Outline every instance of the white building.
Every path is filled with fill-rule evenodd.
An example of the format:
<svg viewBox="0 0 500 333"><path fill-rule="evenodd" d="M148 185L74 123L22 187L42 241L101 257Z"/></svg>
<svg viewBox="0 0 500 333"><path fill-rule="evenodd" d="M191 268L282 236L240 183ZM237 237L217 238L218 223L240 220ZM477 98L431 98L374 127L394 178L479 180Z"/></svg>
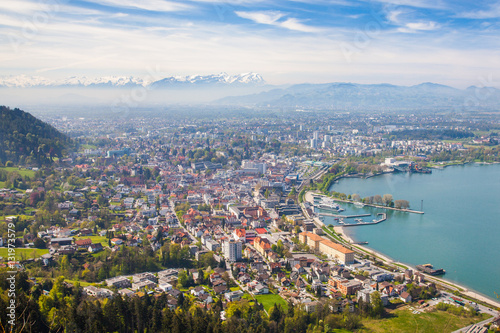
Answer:
<svg viewBox="0 0 500 333"><path fill-rule="evenodd" d="M238 240L239 241L233 240L225 240L223 243L223 252L226 259L232 262L239 261L242 259L242 242Z"/></svg>
<svg viewBox="0 0 500 333"><path fill-rule="evenodd" d="M247 160L243 160L245 161L242 161L242 169L246 170L247 172L254 171L257 173L261 174L265 174L266 170L266 163L259 163Z"/></svg>

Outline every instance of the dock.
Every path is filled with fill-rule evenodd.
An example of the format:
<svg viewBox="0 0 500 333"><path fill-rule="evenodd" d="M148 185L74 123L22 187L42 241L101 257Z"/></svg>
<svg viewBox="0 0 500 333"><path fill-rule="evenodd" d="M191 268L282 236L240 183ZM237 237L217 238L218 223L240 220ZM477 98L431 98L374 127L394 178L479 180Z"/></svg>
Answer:
<svg viewBox="0 0 500 333"><path fill-rule="evenodd" d="M366 217L371 216L371 214L367 214L351 215L343 215L327 213L318 213L318 215L331 216L338 218L342 218L344 219L351 218Z"/></svg>
<svg viewBox="0 0 500 333"><path fill-rule="evenodd" d="M344 223L342 226L346 227L359 226L368 225L372 225L380 223L386 220L387 218L387 217L386 213L380 213L376 215L382 215L382 217L378 220L371 222L363 222L351 224Z"/></svg>

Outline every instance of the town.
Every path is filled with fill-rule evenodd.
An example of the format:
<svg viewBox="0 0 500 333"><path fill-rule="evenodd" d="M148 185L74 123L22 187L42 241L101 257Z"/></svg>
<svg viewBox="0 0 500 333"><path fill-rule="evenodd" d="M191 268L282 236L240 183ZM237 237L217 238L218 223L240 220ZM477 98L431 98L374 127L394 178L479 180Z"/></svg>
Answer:
<svg viewBox="0 0 500 333"><path fill-rule="evenodd" d="M414 316L436 309L482 320L482 315L490 316L491 329L500 326L500 317L486 304L480 304L461 295L457 289L414 269L389 263L347 241L324 223L308 196L329 193L330 184L340 177L368 177L383 173L398 172L397 168L412 163L422 168L435 168L478 160L496 163L499 159L497 133L473 135L479 125L459 119L426 115L412 115L405 123L422 123L426 125L398 125L401 116L336 114L322 125L303 112L290 114L286 120L269 118L164 121L160 119L133 118L116 124L107 119L46 117L48 121L78 142L77 150L57 159L52 166L17 167L8 162L0 170L0 205L3 217L2 233L6 233L7 223L16 224L17 261L13 263L4 256L2 265L28 272L29 282L40 289L41 314L48 315L54 290L58 288L80 288L86 297L99 299L164 297L168 308L174 311L186 302L204 309L220 308L220 320L225 321L235 316L235 306L259 303L268 317L295 307L310 314L322 311L346 316L345 323L338 326L351 330L361 327L361 322L346 314L380 317L389 309L411 308ZM336 196L345 201L373 203L373 198L356 198L353 192ZM385 206L407 209L410 203L390 199ZM422 131L437 137L430 139L419 138Z"/></svg>

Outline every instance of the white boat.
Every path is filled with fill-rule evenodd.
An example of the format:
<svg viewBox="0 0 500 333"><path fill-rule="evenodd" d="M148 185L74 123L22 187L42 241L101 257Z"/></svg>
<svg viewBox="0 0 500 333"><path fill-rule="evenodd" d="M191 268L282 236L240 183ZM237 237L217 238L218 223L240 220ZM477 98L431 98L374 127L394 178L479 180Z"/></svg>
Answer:
<svg viewBox="0 0 500 333"><path fill-rule="evenodd" d="M365 205L363 203L359 202L355 202L354 205L355 206L361 208L363 208Z"/></svg>

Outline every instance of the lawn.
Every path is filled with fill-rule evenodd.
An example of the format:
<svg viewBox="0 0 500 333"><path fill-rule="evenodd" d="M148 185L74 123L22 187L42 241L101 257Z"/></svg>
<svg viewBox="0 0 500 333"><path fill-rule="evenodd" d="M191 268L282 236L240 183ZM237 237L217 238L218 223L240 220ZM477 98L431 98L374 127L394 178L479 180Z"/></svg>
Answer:
<svg viewBox="0 0 500 333"><path fill-rule="evenodd" d="M75 240L83 239L87 239L90 238L93 244L94 243L101 243L103 247L109 245L108 238L107 238L104 236L84 236L82 237L78 236L80 237L75 237Z"/></svg>
<svg viewBox="0 0 500 333"><path fill-rule="evenodd" d="M4 170L8 172L15 171L19 172L20 175L24 177L25 176L27 175L28 176L31 178L33 178L35 174L35 172L31 170L24 169L20 169L20 170L16 167L0 167L0 170Z"/></svg>
<svg viewBox="0 0 500 333"><path fill-rule="evenodd" d="M390 311L391 317L379 320L373 319L363 319L364 328L359 332L411 332L422 333L427 332L431 333L438 332L451 332L479 321L485 319L481 317L470 318L460 317L450 313L441 311L427 312L422 312L419 314L415 314L407 308Z"/></svg>
<svg viewBox="0 0 500 333"><path fill-rule="evenodd" d="M24 255L26 259L33 258L33 252L37 252L36 253L35 257L38 257L44 254L50 253L48 249L43 249L23 248L15 248L15 252L17 260L21 260ZM0 257L4 257L4 261L8 256L8 248L0 248Z"/></svg>
<svg viewBox="0 0 500 333"><path fill-rule="evenodd" d="M282 309L288 310L288 305L286 301L279 295L275 294L267 294L265 295L256 295L255 297L258 301L259 303L263 304L264 307L266 311L270 311L268 310L275 305L275 303L281 304Z"/></svg>

